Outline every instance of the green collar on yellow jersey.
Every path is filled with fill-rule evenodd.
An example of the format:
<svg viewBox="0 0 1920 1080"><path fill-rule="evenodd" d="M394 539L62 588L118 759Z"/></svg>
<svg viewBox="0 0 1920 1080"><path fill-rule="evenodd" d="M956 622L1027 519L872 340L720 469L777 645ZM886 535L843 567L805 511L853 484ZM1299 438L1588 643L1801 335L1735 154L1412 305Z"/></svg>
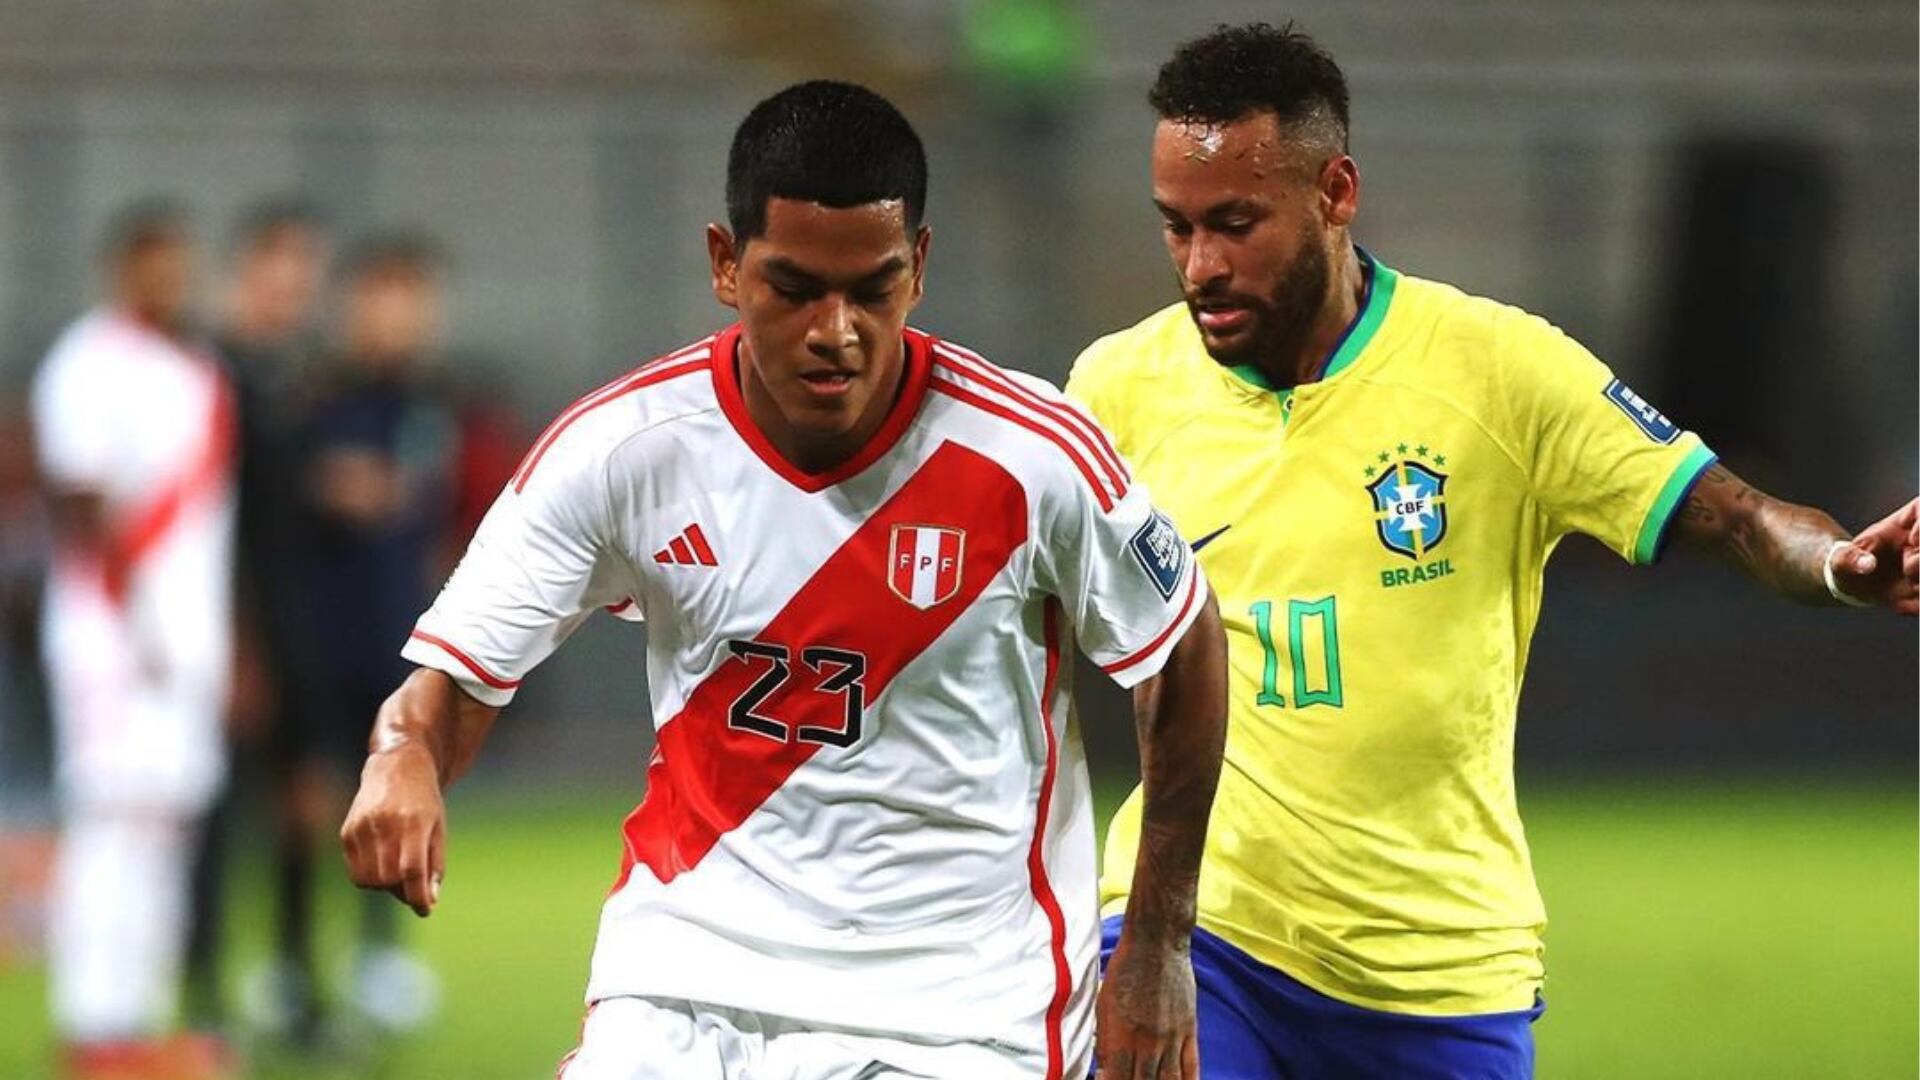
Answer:
<svg viewBox="0 0 1920 1080"><path fill-rule="evenodd" d="M1365 269L1365 286L1359 308L1321 368L1316 381L1330 379L1349 367L1374 337L1391 304L1399 276L1398 272L1380 262L1357 244L1354 249ZM1279 394L1284 404L1291 396L1291 388L1276 387L1262 370L1253 364L1242 364L1227 368L1234 375L1260 389Z"/></svg>

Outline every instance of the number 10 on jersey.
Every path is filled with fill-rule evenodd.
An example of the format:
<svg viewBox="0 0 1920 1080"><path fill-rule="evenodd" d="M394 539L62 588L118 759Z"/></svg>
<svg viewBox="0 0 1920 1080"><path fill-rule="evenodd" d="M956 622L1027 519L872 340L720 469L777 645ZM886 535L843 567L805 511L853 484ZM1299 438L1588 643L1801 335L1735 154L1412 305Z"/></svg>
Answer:
<svg viewBox="0 0 1920 1080"><path fill-rule="evenodd" d="M1294 708L1325 704L1337 708L1344 706L1335 597L1329 596L1313 601L1294 599L1286 602L1286 638ZM1260 706L1288 707L1279 687L1280 654L1274 638L1274 603L1263 599L1249 607L1264 658L1261 687L1256 700Z"/></svg>

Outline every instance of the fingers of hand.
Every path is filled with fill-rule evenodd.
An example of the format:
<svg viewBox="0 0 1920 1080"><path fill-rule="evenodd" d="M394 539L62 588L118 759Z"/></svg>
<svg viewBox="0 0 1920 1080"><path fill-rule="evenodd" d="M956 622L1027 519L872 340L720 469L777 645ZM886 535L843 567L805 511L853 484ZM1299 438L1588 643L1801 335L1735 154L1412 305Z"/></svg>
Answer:
<svg viewBox="0 0 1920 1080"><path fill-rule="evenodd" d="M418 916L425 917L431 912L434 902L434 875L431 864L433 826L422 828L410 829L399 844L397 853L399 878L404 890L404 899Z"/></svg>
<svg viewBox="0 0 1920 1080"><path fill-rule="evenodd" d="M1841 555L1846 561L1843 565L1860 575L1871 575L1877 567L1879 561L1873 551L1863 549L1856 540L1855 546Z"/></svg>
<svg viewBox="0 0 1920 1080"><path fill-rule="evenodd" d="M364 811L357 807L341 831L351 878L358 887L389 891L424 918L431 910L438 892L438 881L443 872L444 854L440 838L442 826L436 815L387 810Z"/></svg>
<svg viewBox="0 0 1920 1080"><path fill-rule="evenodd" d="M1195 1080L1199 1075L1197 1041L1191 1033L1184 1036L1130 1030L1102 1041L1096 1053L1098 1065L1094 1080Z"/></svg>

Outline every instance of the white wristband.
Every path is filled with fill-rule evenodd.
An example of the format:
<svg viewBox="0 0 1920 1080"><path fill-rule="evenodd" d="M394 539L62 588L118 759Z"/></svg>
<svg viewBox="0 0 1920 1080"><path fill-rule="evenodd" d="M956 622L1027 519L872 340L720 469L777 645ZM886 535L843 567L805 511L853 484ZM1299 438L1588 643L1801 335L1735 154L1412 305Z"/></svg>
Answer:
<svg viewBox="0 0 1920 1080"><path fill-rule="evenodd" d="M1839 587L1834 575L1833 563L1834 557L1840 550L1851 546L1851 540L1837 539L1831 545L1823 558L1823 576L1826 588L1833 598L1846 606L1859 608L1873 606L1871 601L1859 599L1848 594Z"/></svg>

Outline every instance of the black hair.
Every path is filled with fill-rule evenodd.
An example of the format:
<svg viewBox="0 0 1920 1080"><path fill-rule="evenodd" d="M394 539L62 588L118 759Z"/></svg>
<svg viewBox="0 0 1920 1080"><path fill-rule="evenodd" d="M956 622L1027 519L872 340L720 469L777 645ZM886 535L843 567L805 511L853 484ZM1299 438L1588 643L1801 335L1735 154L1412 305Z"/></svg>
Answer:
<svg viewBox="0 0 1920 1080"><path fill-rule="evenodd" d="M924 210L928 168L922 142L909 121L884 97L859 85L818 79L792 86L758 103L736 129L728 156L726 198L729 223L738 244L765 233L767 200L779 196L841 209L895 199L903 202L908 232L918 230Z"/></svg>
<svg viewBox="0 0 1920 1080"><path fill-rule="evenodd" d="M170 197L149 197L127 204L115 212L106 226L101 247L102 258L114 262L120 262L140 254L159 244L189 240L191 233L191 217L184 203Z"/></svg>
<svg viewBox="0 0 1920 1080"><path fill-rule="evenodd" d="M1338 152L1345 152L1349 123L1349 95L1344 75L1329 53L1291 23L1278 28L1262 21L1238 26L1220 25L1211 33L1183 43L1160 69L1147 99L1161 119L1220 124L1232 123L1260 110L1271 110L1283 125L1332 121L1337 127Z"/></svg>
<svg viewBox="0 0 1920 1080"><path fill-rule="evenodd" d="M300 197L276 197L255 202L242 210L235 221L230 238L230 250L237 253L252 249L270 240L284 229L323 230L327 224L326 215L313 203Z"/></svg>
<svg viewBox="0 0 1920 1080"><path fill-rule="evenodd" d="M351 281L392 273L412 274L424 277L433 277L445 269L446 259L440 246L429 238L416 233L392 232L373 235L355 244L342 260L340 274L344 280Z"/></svg>

